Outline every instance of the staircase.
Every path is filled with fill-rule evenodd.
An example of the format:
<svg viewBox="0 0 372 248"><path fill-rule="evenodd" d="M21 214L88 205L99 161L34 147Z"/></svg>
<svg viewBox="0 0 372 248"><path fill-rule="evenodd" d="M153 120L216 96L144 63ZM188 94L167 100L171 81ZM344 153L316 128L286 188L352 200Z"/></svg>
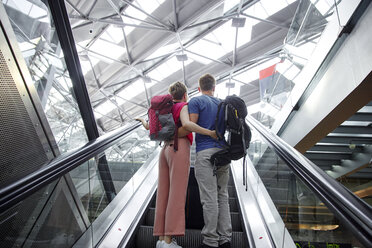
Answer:
<svg viewBox="0 0 372 248"><path fill-rule="evenodd" d="M202 214L202 208L200 202L197 184L194 174L194 168L191 166L188 187L186 207L186 232L185 236L176 238L179 245L185 248L197 248L202 242L201 230L204 224ZM155 208L155 195L142 220L134 237L127 247L134 248L154 248L156 244L157 238L152 235L154 222ZM246 238L246 234L242 227L241 216L238 208L238 204L236 196L236 191L233 182L232 177L230 177L229 186L229 196L230 212L231 216L233 233L232 236L231 247L238 248L245 248L249 247Z"/></svg>

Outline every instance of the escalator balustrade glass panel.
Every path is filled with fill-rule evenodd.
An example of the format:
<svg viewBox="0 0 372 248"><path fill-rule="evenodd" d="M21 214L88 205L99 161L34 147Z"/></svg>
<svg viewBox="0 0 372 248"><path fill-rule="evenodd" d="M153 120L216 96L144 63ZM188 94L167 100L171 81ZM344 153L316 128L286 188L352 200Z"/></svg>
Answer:
<svg viewBox="0 0 372 248"><path fill-rule="evenodd" d="M114 219L125 205L124 199L128 200L136 189L134 185L140 185L141 179L137 175L148 158L153 159L152 154L158 147L158 143L149 140L147 131L138 128L121 138L116 144L109 147L98 155L91 158L60 178L46 186L19 203L0 214L0 247L72 247L81 237L86 236L89 246L95 246Z"/></svg>
<svg viewBox="0 0 372 248"><path fill-rule="evenodd" d="M259 176L256 183L264 186L271 199L282 219L286 228L298 247L363 247L353 235L334 215L325 205L297 176L266 142L257 131L252 129L252 141L248 151L251 160ZM260 201L258 196L258 203L261 204L261 209L270 229L270 225L274 220L269 219L271 215L265 213L267 206ZM273 228L271 231L274 238L279 234L273 232ZM280 230L281 235L285 235L285 230Z"/></svg>

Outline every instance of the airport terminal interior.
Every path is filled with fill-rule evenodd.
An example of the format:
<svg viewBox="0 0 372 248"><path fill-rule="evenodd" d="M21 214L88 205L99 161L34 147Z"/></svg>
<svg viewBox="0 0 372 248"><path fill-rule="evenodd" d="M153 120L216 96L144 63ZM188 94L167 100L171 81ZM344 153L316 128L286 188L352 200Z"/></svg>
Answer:
<svg viewBox="0 0 372 248"><path fill-rule="evenodd" d="M158 173L158 158L163 144L149 139L149 133L135 118L147 118L152 96L167 94L169 85L178 81L185 83L190 98L199 96L198 79L207 72L216 78L215 97L222 99L235 94L244 100L248 111L246 120L252 135L246 158L231 162L228 190L232 229L231 248L367 248L372 246L372 7L371 0L1 0L0 8L0 247L63 248L67 247L132 248L154 248L157 240L153 233ZM191 148L191 158L185 209L186 234L175 238L183 248L197 248L202 242L203 215L195 173L195 143Z"/></svg>

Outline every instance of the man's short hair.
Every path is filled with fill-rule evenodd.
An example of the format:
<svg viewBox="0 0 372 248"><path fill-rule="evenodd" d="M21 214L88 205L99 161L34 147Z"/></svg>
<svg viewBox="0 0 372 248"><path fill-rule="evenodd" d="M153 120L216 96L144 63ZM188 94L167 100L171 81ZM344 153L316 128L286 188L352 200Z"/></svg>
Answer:
<svg viewBox="0 0 372 248"><path fill-rule="evenodd" d="M173 97L173 99L177 100L181 100L184 95L187 91L186 85L181 82L175 82L169 86L169 92Z"/></svg>
<svg viewBox="0 0 372 248"><path fill-rule="evenodd" d="M207 91L212 90L215 86L216 82L214 77L210 74L206 74L201 77L200 77L199 81L199 85L202 91Z"/></svg>

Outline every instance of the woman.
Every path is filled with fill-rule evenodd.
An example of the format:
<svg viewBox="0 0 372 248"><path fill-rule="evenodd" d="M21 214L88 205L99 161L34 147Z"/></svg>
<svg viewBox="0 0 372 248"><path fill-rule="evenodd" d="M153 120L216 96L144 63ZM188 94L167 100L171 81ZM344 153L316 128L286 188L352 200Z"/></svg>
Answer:
<svg viewBox="0 0 372 248"><path fill-rule="evenodd" d="M185 233L185 205L189 171L190 163L190 149L193 139L192 132L196 132L201 134L210 136L216 139L217 137L215 132L201 127L189 120L189 116L187 102L188 98L186 86L180 82L175 82L169 88L169 93L173 96L174 102L172 112L175 123L181 121L182 125L178 130L178 151L174 151L173 146L173 141L166 142L159 155L159 172L154 227L153 236L159 236L159 240L157 241L156 248L181 248L171 236L183 236ZM141 118L139 118L145 128L148 129L148 123Z"/></svg>

